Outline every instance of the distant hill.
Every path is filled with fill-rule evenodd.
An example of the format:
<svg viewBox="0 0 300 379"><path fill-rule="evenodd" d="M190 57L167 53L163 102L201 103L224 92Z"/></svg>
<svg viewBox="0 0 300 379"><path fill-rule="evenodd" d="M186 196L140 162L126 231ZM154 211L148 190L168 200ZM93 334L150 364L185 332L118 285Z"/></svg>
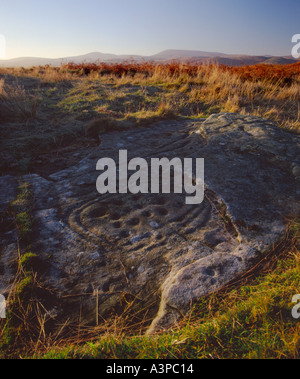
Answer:
<svg viewBox="0 0 300 379"><path fill-rule="evenodd" d="M263 63L270 64L278 64L282 65L291 64L295 63L296 60L292 58L280 57L273 57L268 59Z"/></svg>
<svg viewBox="0 0 300 379"><path fill-rule="evenodd" d="M253 64L282 64L282 65L295 63L298 61L291 57L273 57L268 55L262 56L238 55L231 55L222 53L184 50L167 50L147 58L152 60L166 63L173 60L177 61L186 62L190 62L195 64L206 63L213 63L222 64L230 66L255 65Z"/></svg>
<svg viewBox="0 0 300 379"><path fill-rule="evenodd" d="M119 55L99 53L100 52L96 52L83 55L52 59L54 58L25 57L12 59L8 60L0 60L0 67L25 67L51 65L55 67L65 63L73 62L74 63L80 63L107 62L119 62L127 60L133 60L140 61L143 57L135 56Z"/></svg>
<svg viewBox="0 0 300 379"><path fill-rule="evenodd" d="M105 54L104 53L96 52L78 56L59 58L53 59L49 58L29 57L18 58L7 60L0 60L0 67L20 67L43 66L48 64L54 66L59 66L64 63L72 62L77 64L82 63L104 62L113 63L128 61L134 61L138 62L149 61L163 63L167 63L172 61L183 62L189 62L197 64L204 63L216 63L231 66L253 65L261 63L270 64L282 64L282 65L294 63L298 61L290 57L276 57L268 56L232 55L216 52L209 52L189 50L166 50L151 56L127 55Z"/></svg>
<svg viewBox="0 0 300 379"><path fill-rule="evenodd" d="M163 60L184 60L192 58L203 58L222 57L226 57L226 54L214 52L208 52L189 50L166 50L164 51L159 53L148 57L148 59L156 61Z"/></svg>

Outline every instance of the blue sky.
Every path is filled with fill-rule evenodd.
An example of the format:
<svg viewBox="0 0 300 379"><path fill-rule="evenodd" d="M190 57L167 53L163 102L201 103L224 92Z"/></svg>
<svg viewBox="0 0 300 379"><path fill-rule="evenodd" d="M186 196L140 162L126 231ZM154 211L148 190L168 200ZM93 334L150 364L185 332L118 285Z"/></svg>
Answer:
<svg viewBox="0 0 300 379"><path fill-rule="evenodd" d="M106 53L151 55L166 49L186 49L257 55L290 55L292 47L291 39L294 34L300 34L300 0L123 0L0 0L0 35L5 35L7 48L7 58L25 56L58 57L77 55L98 51Z"/></svg>

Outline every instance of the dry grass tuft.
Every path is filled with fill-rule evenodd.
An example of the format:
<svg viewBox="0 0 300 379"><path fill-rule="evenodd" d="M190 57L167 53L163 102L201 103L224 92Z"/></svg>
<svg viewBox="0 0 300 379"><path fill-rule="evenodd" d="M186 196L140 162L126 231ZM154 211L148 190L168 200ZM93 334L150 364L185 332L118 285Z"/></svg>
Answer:
<svg viewBox="0 0 300 379"><path fill-rule="evenodd" d="M0 79L0 122L7 121L26 120L36 118L37 114L38 103L38 99L34 96L27 93L24 88L17 83L11 84L7 84L4 79Z"/></svg>

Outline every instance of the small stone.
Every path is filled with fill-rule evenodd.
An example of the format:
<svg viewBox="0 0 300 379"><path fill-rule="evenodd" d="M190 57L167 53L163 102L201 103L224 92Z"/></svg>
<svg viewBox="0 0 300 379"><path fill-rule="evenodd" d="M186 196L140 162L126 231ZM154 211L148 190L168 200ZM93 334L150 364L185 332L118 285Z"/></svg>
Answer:
<svg viewBox="0 0 300 379"><path fill-rule="evenodd" d="M130 240L131 244L134 244L141 241L142 240L142 236L140 235L135 237L134 237Z"/></svg>
<svg viewBox="0 0 300 379"><path fill-rule="evenodd" d="M89 258L92 260L96 260L100 259L100 255L97 251L96 253L90 255Z"/></svg>
<svg viewBox="0 0 300 379"><path fill-rule="evenodd" d="M294 176L297 178L298 177L300 177L300 166L294 166L293 171L292 171Z"/></svg>
<svg viewBox="0 0 300 379"><path fill-rule="evenodd" d="M159 229L160 227L160 226L156 221L152 221L151 220L150 225L153 229Z"/></svg>

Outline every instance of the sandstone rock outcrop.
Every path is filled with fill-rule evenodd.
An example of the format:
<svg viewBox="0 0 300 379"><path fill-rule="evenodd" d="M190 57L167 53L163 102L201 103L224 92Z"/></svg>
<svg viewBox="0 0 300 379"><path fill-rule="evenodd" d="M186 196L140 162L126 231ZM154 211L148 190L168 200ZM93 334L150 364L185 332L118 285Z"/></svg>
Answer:
<svg viewBox="0 0 300 379"><path fill-rule="evenodd" d="M219 289L249 269L271 249L285 234L285 218L299 212L300 186L300 138L277 127L270 122L259 118L234 114L221 114L212 116L204 122L178 121L157 123L148 128L106 134L101 137L101 147L86 152L77 165L43 178L37 175L24 176L23 180L32 184L35 200L34 216L35 222L35 238L32 248L50 266L42 279L53 288L61 299L62 309L57 311L63 316L76 320L81 309L86 322L94 323L95 319L95 293L99 307L99 314L104 317L120 308L121 299L127 294L136 299L140 306L151 306L153 322L148 330L149 334L172 325L189 310L190 305L205 295ZM153 157L205 158L205 201L198 206L185 205L185 197L179 194L99 195L96 190L96 164L99 158L108 157L118 160L118 154L121 149L128 150L129 158L141 157L147 160ZM7 183L14 178L0 178L0 188L4 194ZM4 249L2 245L1 261L3 266ZM0 207L5 202L0 197Z"/></svg>

